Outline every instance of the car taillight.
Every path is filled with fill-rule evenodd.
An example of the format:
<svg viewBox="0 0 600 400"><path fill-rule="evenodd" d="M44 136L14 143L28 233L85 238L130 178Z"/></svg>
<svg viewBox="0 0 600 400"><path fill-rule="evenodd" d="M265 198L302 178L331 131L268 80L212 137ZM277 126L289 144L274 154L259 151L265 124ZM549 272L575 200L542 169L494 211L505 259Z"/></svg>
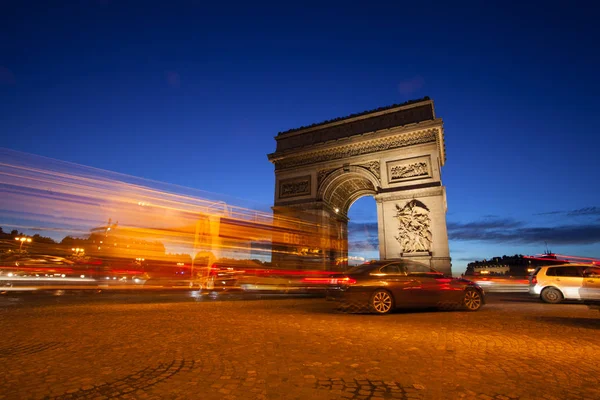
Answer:
<svg viewBox="0 0 600 400"><path fill-rule="evenodd" d="M327 284L331 283L331 279L327 278L315 277L305 277L301 279L302 282L316 284Z"/></svg>
<svg viewBox="0 0 600 400"><path fill-rule="evenodd" d="M331 284L344 285L349 285L356 284L356 279L349 277L345 276L347 277L336 278L332 278L331 280Z"/></svg>
<svg viewBox="0 0 600 400"><path fill-rule="evenodd" d="M537 283L538 282L536 277L535 276L531 278L531 283L532 285L536 285Z"/></svg>

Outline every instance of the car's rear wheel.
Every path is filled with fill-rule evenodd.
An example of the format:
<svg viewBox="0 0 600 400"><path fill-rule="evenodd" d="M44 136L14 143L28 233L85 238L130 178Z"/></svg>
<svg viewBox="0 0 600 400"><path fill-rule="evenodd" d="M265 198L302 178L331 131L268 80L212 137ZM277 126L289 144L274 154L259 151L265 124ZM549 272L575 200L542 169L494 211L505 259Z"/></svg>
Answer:
<svg viewBox="0 0 600 400"><path fill-rule="evenodd" d="M370 302L370 308L372 312L379 314L387 314L392 310L394 302L392 295L388 291L383 289L379 289L374 292L371 297Z"/></svg>
<svg viewBox="0 0 600 400"><path fill-rule="evenodd" d="M549 288L545 288L541 293L541 298L544 302L554 304L560 303L563 299L564 298L560 290L550 287Z"/></svg>
<svg viewBox="0 0 600 400"><path fill-rule="evenodd" d="M478 311L481 307L483 302L481 294L475 289L468 288L465 292L463 300L463 304L466 310L471 311Z"/></svg>

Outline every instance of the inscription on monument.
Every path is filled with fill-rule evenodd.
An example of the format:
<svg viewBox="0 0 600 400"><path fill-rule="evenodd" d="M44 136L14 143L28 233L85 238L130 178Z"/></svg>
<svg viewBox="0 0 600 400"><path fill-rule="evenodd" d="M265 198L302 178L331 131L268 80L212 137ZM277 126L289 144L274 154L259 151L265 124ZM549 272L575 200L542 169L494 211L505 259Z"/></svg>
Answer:
<svg viewBox="0 0 600 400"><path fill-rule="evenodd" d="M389 183L399 182L403 181L428 178L432 177L429 157L420 157L411 159L390 162L387 164L388 168L388 179Z"/></svg>
<svg viewBox="0 0 600 400"><path fill-rule="evenodd" d="M280 181L280 186L279 197L282 198L293 197L305 195L310 195L311 191L311 176L310 175L297 178L293 178Z"/></svg>

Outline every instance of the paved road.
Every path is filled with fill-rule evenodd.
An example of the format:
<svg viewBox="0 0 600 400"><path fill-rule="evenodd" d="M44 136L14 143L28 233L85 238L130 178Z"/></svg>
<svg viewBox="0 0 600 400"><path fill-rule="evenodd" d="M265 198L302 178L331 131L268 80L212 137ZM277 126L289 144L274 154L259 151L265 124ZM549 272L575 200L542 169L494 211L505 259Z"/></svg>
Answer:
<svg viewBox="0 0 600 400"><path fill-rule="evenodd" d="M216 300L205 297L192 297L185 293L156 293L140 295L117 293L94 296L0 296L0 399L87 399L120 398L143 399L383 399L391 398L440 399L600 399L600 313L578 304L546 305L519 294L491 295L489 304L477 313L451 311L409 310L385 316L340 313L331 303L319 298L255 298L245 300L235 296Z"/></svg>

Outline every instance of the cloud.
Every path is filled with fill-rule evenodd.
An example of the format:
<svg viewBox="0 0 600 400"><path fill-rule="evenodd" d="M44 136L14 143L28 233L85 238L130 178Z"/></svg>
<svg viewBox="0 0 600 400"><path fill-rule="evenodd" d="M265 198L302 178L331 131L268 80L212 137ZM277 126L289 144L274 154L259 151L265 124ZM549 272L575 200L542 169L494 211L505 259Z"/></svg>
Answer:
<svg viewBox="0 0 600 400"><path fill-rule="evenodd" d="M0 66L0 85L14 85L16 84L16 80L14 75L11 70L3 66Z"/></svg>
<svg viewBox="0 0 600 400"><path fill-rule="evenodd" d="M456 258L454 257L453 256L452 261L461 262L473 262L473 261L482 259L485 257L466 257ZM454 251L451 253L455 253Z"/></svg>
<svg viewBox="0 0 600 400"><path fill-rule="evenodd" d="M465 223L448 222L447 225L448 231L454 231L456 232L464 230L491 230L511 228L515 228L525 225L521 222L506 218L485 218L482 220L473 222Z"/></svg>
<svg viewBox="0 0 600 400"><path fill-rule="evenodd" d="M172 88L179 88L181 85L181 79L180 75L176 72L172 71L168 71L166 73L165 72L167 84Z"/></svg>
<svg viewBox="0 0 600 400"><path fill-rule="evenodd" d="M484 242L500 244L506 243L517 244L538 244L546 242L555 245L578 245L600 243L600 218L586 224L566 224L555 226L530 226L519 220L489 216L480 220L463 223L448 221L447 226L449 239L456 241L467 241ZM376 250L378 245L378 226L376 222L365 223L349 222L348 226L349 236L349 246L354 250ZM599 207L589 207L568 212L576 215L595 215Z"/></svg>
<svg viewBox="0 0 600 400"><path fill-rule="evenodd" d="M600 216L600 207L594 206L592 207L581 208L579 209L573 210L568 212L567 215L572 216L584 216L591 215Z"/></svg>
<svg viewBox="0 0 600 400"><path fill-rule="evenodd" d="M348 245L353 252L360 251L378 251L378 226L376 222L363 223L349 222L348 227L349 236Z"/></svg>
<svg viewBox="0 0 600 400"><path fill-rule="evenodd" d="M562 210L558 210L540 213L534 214L535 215L555 215L560 214L570 216L600 216L600 207L596 206L591 206L593 207L588 207L571 210L566 211Z"/></svg>
<svg viewBox="0 0 600 400"><path fill-rule="evenodd" d="M349 241L348 246L349 250L353 252L368 251L378 251L379 249L378 242L373 243L370 241Z"/></svg>
<svg viewBox="0 0 600 400"><path fill-rule="evenodd" d="M410 79L402 81L398 84L398 89L401 94L406 95L410 95L422 88L424 85L424 79L420 76L416 76Z"/></svg>
<svg viewBox="0 0 600 400"><path fill-rule="evenodd" d="M530 244L546 242L563 245L570 244L587 244L600 243L600 224L562 225L551 227L527 227L523 222L506 219L485 219L480 221L465 223L448 222L447 226L449 239L460 241L477 241L497 243L507 243Z"/></svg>

